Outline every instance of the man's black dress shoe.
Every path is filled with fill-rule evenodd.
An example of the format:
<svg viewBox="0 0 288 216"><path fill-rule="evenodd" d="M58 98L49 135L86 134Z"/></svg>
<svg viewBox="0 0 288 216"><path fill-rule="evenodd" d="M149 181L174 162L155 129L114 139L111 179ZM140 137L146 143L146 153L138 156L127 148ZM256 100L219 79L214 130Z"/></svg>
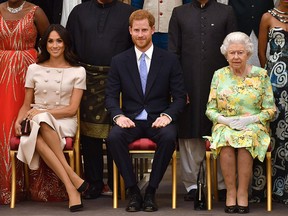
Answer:
<svg viewBox="0 0 288 216"><path fill-rule="evenodd" d="M128 204L126 208L126 211L129 212L137 212L141 210L143 200L141 195L140 193L130 194L130 199Z"/></svg>
<svg viewBox="0 0 288 216"><path fill-rule="evenodd" d="M155 194L145 194L144 198L143 207L143 211L148 212L153 212L158 210L158 207L155 201Z"/></svg>
<svg viewBox="0 0 288 216"><path fill-rule="evenodd" d="M90 184L87 190L84 191L83 195L83 199L95 199L99 197L100 196L101 196L102 191L102 187L101 189L96 187L95 185Z"/></svg>
<svg viewBox="0 0 288 216"><path fill-rule="evenodd" d="M236 205L228 206L225 205L225 210L224 208L225 213L234 214L232 213L237 213L238 211L238 209Z"/></svg>
<svg viewBox="0 0 288 216"><path fill-rule="evenodd" d="M184 195L184 201L194 201L196 192L196 189L191 189L188 193Z"/></svg>
<svg viewBox="0 0 288 216"><path fill-rule="evenodd" d="M240 214L244 214L249 213L249 206L238 206L238 213Z"/></svg>

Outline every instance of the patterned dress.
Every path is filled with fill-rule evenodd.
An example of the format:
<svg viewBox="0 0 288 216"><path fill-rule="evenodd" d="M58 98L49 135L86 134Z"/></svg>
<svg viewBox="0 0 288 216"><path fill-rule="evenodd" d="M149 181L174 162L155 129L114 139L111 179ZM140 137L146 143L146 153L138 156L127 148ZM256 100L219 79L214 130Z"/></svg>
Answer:
<svg viewBox="0 0 288 216"><path fill-rule="evenodd" d="M288 52L288 32L279 27L274 27L268 32L269 39L270 51L267 63L266 68L270 76L273 92L274 94L277 111L275 119L271 122L271 126L272 135L271 139L272 151L272 183L273 199L284 203L288 205L288 131L288 86L287 82ZM266 196L266 179L265 166L258 164L254 169L254 174L253 195L257 197L260 201Z"/></svg>
<svg viewBox="0 0 288 216"><path fill-rule="evenodd" d="M18 112L24 100L24 84L27 67L37 59L37 53L34 48L37 35L37 31L34 22L34 14L37 7L35 7L29 11L21 20L6 20L0 15L0 96L1 100L0 113L0 162L0 203L4 204L8 204L10 200L11 168L9 154L9 143L10 137L14 135L14 123L17 117ZM18 189L23 188L23 181L17 181ZM17 170L21 170L21 165L19 162ZM21 177L21 173L19 172L17 177Z"/></svg>
<svg viewBox="0 0 288 216"><path fill-rule="evenodd" d="M271 84L266 70L255 66L252 66L251 72L245 77L235 76L228 66L217 70L215 73L212 80L209 98L206 113L207 117L213 122L212 137L209 138L211 142L211 150L216 158L222 147L227 146L231 146L235 148L241 148L245 147L251 154L253 158L257 158L261 161L263 161L270 142L269 129L269 121L274 117L275 109L273 94ZM257 115L260 121L256 123L249 124L246 129L240 131L233 129L226 125L217 122L217 117L220 115L227 117L237 117L253 115Z"/></svg>

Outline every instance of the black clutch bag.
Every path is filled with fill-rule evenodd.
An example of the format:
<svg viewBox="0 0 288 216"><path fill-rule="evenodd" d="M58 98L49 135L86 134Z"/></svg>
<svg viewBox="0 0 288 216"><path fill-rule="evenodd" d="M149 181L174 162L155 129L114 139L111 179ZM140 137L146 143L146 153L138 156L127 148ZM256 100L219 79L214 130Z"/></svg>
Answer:
<svg viewBox="0 0 288 216"><path fill-rule="evenodd" d="M21 131L22 135L29 135L31 131L30 122L30 120L26 118L26 119L21 122Z"/></svg>

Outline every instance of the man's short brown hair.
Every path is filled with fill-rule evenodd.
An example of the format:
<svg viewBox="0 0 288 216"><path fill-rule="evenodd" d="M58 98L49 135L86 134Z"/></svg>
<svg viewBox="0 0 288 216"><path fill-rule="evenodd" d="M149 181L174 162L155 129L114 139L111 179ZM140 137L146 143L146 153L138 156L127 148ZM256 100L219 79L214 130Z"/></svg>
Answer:
<svg viewBox="0 0 288 216"><path fill-rule="evenodd" d="M155 19L153 15L148 11L146 10L140 9L135 11L130 15L129 20L129 26L132 27L133 21L136 20L140 20L147 19L149 23L149 26L152 27L155 25Z"/></svg>

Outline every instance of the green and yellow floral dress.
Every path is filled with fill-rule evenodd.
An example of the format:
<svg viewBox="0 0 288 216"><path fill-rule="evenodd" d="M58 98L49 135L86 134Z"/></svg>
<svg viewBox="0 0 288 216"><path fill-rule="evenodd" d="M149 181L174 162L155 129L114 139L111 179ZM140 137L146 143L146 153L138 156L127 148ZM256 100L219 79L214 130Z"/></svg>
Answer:
<svg viewBox="0 0 288 216"><path fill-rule="evenodd" d="M212 133L212 137L207 137L211 143L211 149L215 158L220 153L222 146L230 146L236 148L246 148L251 154L253 158L259 157L260 162L264 160L267 149L270 143L269 126L269 122L273 117L276 110L274 100L270 79L266 70L255 66L252 66L250 73L245 77L237 76L231 71L229 67L225 67L220 69L215 72L211 83L210 93L207 105L206 116L213 122ZM256 123L248 124L245 130L235 130L226 125L218 123L217 119L219 115L226 117L240 117L253 115L257 115L260 121Z"/></svg>

